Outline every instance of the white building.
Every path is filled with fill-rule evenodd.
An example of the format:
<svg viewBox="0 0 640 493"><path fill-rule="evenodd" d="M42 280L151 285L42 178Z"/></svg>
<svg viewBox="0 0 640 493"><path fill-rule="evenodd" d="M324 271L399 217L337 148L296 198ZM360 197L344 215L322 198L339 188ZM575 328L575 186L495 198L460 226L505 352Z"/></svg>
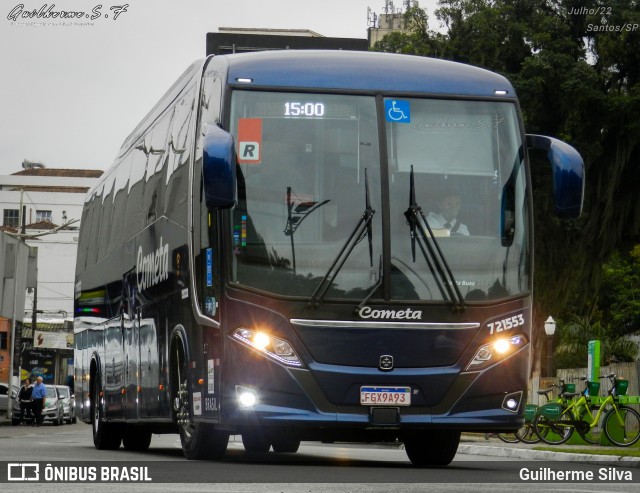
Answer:
<svg viewBox="0 0 640 493"><path fill-rule="evenodd" d="M38 272L37 291L27 295L25 310L30 310L33 305L34 297L37 293L37 311L43 311L45 315L66 314L70 319L73 315L74 279L78 232L85 194L102 174L102 170L51 169L37 163L29 163L25 161L23 170L13 174L0 176L0 229L10 233L20 233L21 220L24 227L25 240L28 245L38 247ZM69 224L65 229L55 230L65 224Z"/></svg>

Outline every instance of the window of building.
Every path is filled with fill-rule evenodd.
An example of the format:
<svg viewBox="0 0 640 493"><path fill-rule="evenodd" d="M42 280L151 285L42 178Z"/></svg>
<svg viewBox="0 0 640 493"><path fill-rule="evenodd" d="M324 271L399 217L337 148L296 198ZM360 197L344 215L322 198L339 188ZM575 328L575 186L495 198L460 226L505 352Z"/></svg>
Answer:
<svg viewBox="0 0 640 493"><path fill-rule="evenodd" d="M36 223L45 221L52 222L52 211L48 210L36 210L36 216L35 221Z"/></svg>
<svg viewBox="0 0 640 493"><path fill-rule="evenodd" d="M0 349L4 350L8 349L8 333L6 332L0 332Z"/></svg>
<svg viewBox="0 0 640 493"><path fill-rule="evenodd" d="M19 209L4 209L4 215L3 226L9 226L15 228L19 227Z"/></svg>

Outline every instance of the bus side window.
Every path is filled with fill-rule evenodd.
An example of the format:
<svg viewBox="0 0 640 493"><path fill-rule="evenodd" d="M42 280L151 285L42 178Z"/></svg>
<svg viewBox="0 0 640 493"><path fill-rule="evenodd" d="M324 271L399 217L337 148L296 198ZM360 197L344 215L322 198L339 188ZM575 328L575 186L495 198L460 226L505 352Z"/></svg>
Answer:
<svg viewBox="0 0 640 493"><path fill-rule="evenodd" d="M97 261L98 244L101 218L101 209L103 197L103 193L104 185L100 185L96 193L91 199L91 218L90 222L91 228L89 240L86 244L87 246L87 265L93 266Z"/></svg>
<svg viewBox="0 0 640 493"><path fill-rule="evenodd" d="M130 154L127 154L120 162L117 169L114 174L114 181L110 197L112 211L110 215L111 226L106 246L108 252L114 252L123 244L126 238L123 233L125 220L125 215L129 192L129 176L131 165L131 161ZM116 177L117 172L127 176L125 181L125 176Z"/></svg>
<svg viewBox="0 0 640 493"><path fill-rule="evenodd" d="M126 204L126 222L123 217L123 224L128 224L130 228L121 228L120 232L121 236L121 243L132 237L137 232L141 230L142 226L139 220L141 205L143 202L144 176L146 167L147 157L144 151L144 142L135 146L131 151L130 161L131 177L129 187L129 191Z"/></svg>
<svg viewBox="0 0 640 493"><path fill-rule="evenodd" d="M165 183L163 183L165 174L161 172L163 167L167 165L169 157L168 151L169 133L173 116L173 111L169 111L162 115L159 121L153 126L150 136L145 139L147 158L145 181L142 207L140 213L143 214L142 221L143 225L148 225L152 223L162 215L164 188Z"/></svg>
<svg viewBox="0 0 640 493"><path fill-rule="evenodd" d="M189 130L193 128L194 122L195 92L193 87L176 107L171 126L168 149L169 155L169 160L166 170L166 188L163 207L165 215L177 223L187 226L187 208L183 206L187 202L188 172L187 164L192 153L189 137L191 134Z"/></svg>
<svg viewBox="0 0 640 493"><path fill-rule="evenodd" d="M86 268L87 252L87 248L78 248L77 254L76 267L76 272L79 273L84 272ZM85 202L82 212L81 220L80 224L88 225L90 224L89 220L91 216L92 210ZM86 239L84 238L88 236L88 228L86 227L84 228L80 228L79 233L80 238L78 242L79 245L86 245Z"/></svg>
<svg viewBox="0 0 640 493"><path fill-rule="evenodd" d="M113 201L112 190L114 186L116 170L113 171L105 178L104 199L102 203L101 214L101 224L100 235L98 243L99 252L98 253L98 259L101 260L105 258L110 250L108 249L112 227Z"/></svg>

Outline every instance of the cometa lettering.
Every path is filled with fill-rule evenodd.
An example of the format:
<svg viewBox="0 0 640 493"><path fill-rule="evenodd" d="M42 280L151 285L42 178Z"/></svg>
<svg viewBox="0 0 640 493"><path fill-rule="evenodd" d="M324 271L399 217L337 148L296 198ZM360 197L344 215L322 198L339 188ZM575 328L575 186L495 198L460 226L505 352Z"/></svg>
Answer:
<svg viewBox="0 0 640 493"><path fill-rule="evenodd" d="M137 286L139 291L142 291L168 279L169 271L169 244L163 244L163 239L161 236L160 241L160 246L155 251L145 255L141 245L138 250L136 269Z"/></svg>
<svg viewBox="0 0 640 493"><path fill-rule="evenodd" d="M410 308L403 310L393 310L375 309L365 306L358 311L359 316L364 319L381 319L404 320L422 320L422 310L413 310Z"/></svg>

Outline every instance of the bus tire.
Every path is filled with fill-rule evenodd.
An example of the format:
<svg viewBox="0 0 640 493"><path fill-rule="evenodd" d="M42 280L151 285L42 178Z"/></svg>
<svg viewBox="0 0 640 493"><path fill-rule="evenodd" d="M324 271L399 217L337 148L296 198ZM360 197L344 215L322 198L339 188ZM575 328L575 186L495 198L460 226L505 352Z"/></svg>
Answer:
<svg viewBox="0 0 640 493"><path fill-rule="evenodd" d="M182 426L180 434L183 453L186 458L190 460L220 460L225 454L229 439L229 434L215 429L213 425L202 423L193 423L188 434Z"/></svg>
<svg viewBox="0 0 640 493"><path fill-rule="evenodd" d="M298 450L301 442L297 435L288 430L282 429L271 436L271 442L274 452L279 453L296 453Z"/></svg>
<svg viewBox="0 0 640 493"><path fill-rule="evenodd" d="M95 448L99 450L115 450L119 448L122 440L122 430L118 425L104 421L104 408L101 395L101 387L98 375L92 375L92 381L95 381L91 399L91 416L93 435L93 440Z"/></svg>
<svg viewBox="0 0 640 493"><path fill-rule="evenodd" d="M459 431L445 430L429 430L416 433L406 437L404 440L405 450L410 461L415 465L420 467L439 466L444 466L449 464L455 456L458 448L461 433Z"/></svg>
<svg viewBox="0 0 640 493"><path fill-rule="evenodd" d="M252 427L243 431L242 436L242 442L246 451L250 453L267 453L271 447L271 442L264 432L260 429L256 427Z"/></svg>
<svg viewBox="0 0 640 493"><path fill-rule="evenodd" d="M129 426L125 431L123 438L123 446L126 450L133 451L144 451L148 449L150 445L152 437L152 432L143 427L135 427Z"/></svg>
<svg viewBox="0 0 640 493"><path fill-rule="evenodd" d="M229 439L229 433L218 430L211 424L200 422L195 422L191 414L190 405L192 401L188 375L186 352L182 337L179 333L174 338L171 348L171 396L173 417L178 427L183 453L188 460L200 460L204 459L215 460L222 458L226 451Z"/></svg>

